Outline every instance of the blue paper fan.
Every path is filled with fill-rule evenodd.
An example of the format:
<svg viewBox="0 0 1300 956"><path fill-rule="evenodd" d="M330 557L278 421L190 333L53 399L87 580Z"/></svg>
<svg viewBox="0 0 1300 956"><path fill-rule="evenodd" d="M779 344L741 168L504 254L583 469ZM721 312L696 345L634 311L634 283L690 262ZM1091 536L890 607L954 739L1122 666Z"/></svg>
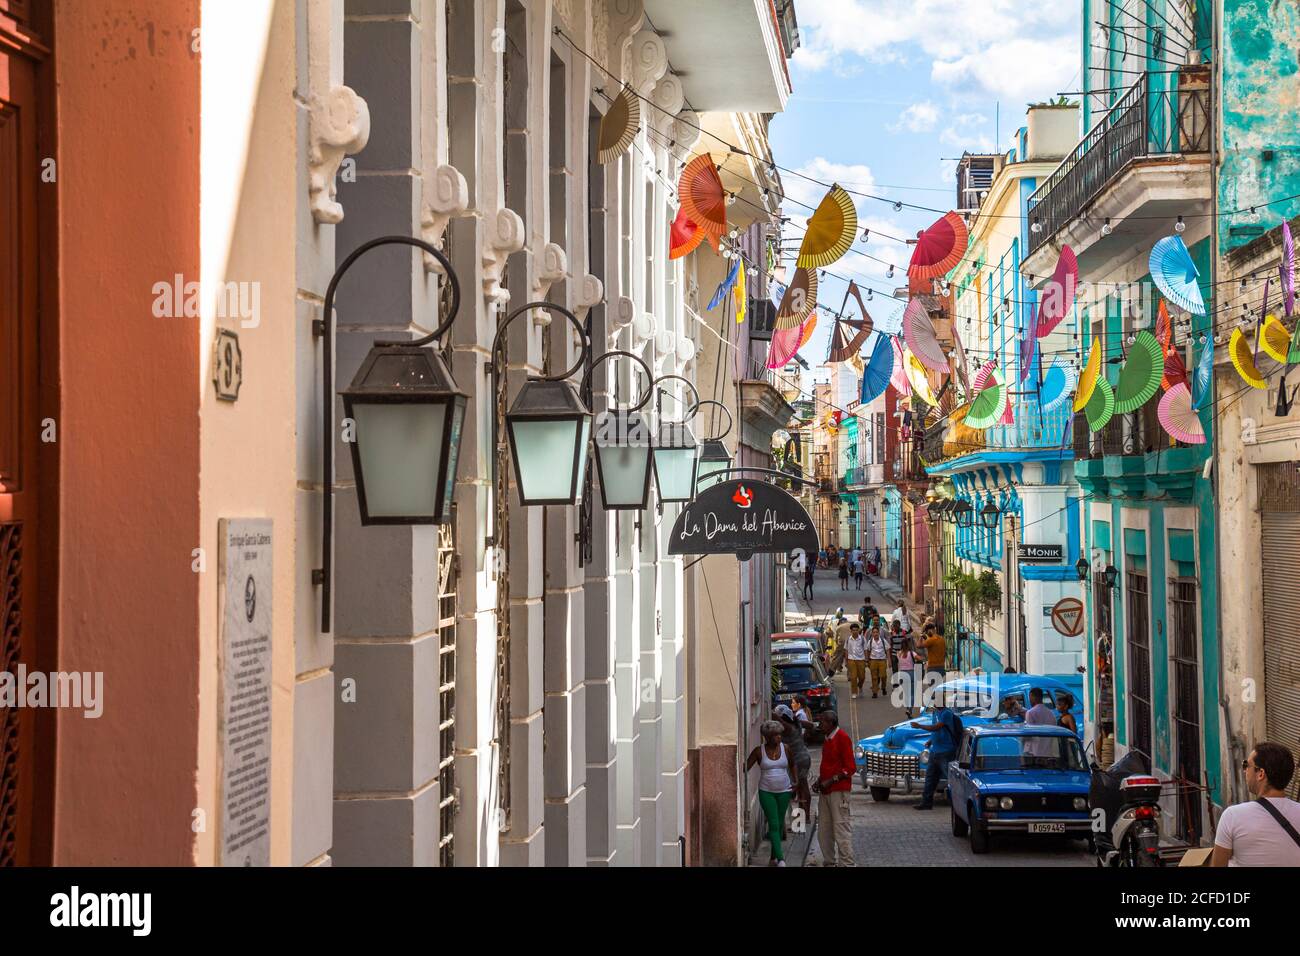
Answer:
<svg viewBox="0 0 1300 956"><path fill-rule="evenodd" d="M707 307L709 311L717 308L731 291L736 283L741 260L738 255L732 258L732 265L725 278L718 286Z"/></svg>
<svg viewBox="0 0 1300 956"><path fill-rule="evenodd" d="M1063 362L1058 355L1045 373L1040 394L1040 407L1043 412L1050 412L1069 398L1077 382L1077 376L1072 364L1067 361Z"/></svg>
<svg viewBox="0 0 1300 956"><path fill-rule="evenodd" d="M894 367L894 350L891 343L886 336L876 333L877 341L873 352L864 369L860 395L861 405L867 405L885 392L890 383Z"/></svg>
<svg viewBox="0 0 1300 956"><path fill-rule="evenodd" d="M1175 235L1160 239L1153 247L1150 255L1149 264L1153 281L1165 297L1190 313L1204 316L1206 309L1202 293L1198 284L1199 273L1181 236Z"/></svg>
<svg viewBox="0 0 1300 956"><path fill-rule="evenodd" d="M1192 377L1192 409L1199 412L1210 396L1213 373L1214 353L1213 338L1207 337L1200 359Z"/></svg>

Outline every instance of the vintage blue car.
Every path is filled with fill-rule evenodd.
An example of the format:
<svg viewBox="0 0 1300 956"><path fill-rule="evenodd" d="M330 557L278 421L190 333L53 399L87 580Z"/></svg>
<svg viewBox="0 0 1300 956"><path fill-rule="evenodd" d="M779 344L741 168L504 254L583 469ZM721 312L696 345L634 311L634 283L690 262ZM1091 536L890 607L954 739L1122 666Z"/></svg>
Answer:
<svg viewBox="0 0 1300 956"><path fill-rule="evenodd" d="M1003 714L1001 704L1009 698L1027 710L1029 690L1037 686L1044 691L1044 703L1055 709L1056 695L1069 692L1073 699L1072 714L1081 733L1084 725L1081 677L1050 677L1037 675L995 673L961 678L938 685L932 692L936 695L942 693L961 717L965 728L991 723L1020 723L1023 719ZM882 733L861 739L854 752L860 781L876 801L886 801L892 793L920 793L924 783L930 733L911 727L911 719L891 726ZM926 707L915 720L928 724L933 710Z"/></svg>
<svg viewBox="0 0 1300 956"><path fill-rule="evenodd" d="M1088 837L1092 831L1088 803L1090 775L1078 738L1066 728L1051 726L1030 726L1022 723L978 725L965 733L956 758L948 766L948 790L953 835L960 837L969 834L973 853L988 853L993 832L1007 832Z"/></svg>

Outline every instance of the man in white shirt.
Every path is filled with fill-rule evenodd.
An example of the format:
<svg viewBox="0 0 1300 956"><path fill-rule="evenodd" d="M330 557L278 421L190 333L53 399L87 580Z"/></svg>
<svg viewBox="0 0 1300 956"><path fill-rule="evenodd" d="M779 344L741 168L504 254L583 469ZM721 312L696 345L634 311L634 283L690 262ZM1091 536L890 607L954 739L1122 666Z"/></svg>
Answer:
<svg viewBox="0 0 1300 956"><path fill-rule="evenodd" d="M1260 742L1243 764L1248 790L1257 800L1225 808L1219 820L1211 862L1213 866L1283 866L1300 867L1300 803L1285 797L1285 791L1294 774L1294 760L1288 748L1278 743Z"/></svg>
<svg viewBox="0 0 1300 956"><path fill-rule="evenodd" d="M1032 688L1029 693L1031 706L1025 715L1024 721L1026 725L1056 726L1057 722L1056 712L1044 703L1044 694L1041 688ZM1028 755L1038 757L1054 757L1059 751L1060 743L1057 738L1042 736L1031 736L1024 743L1024 752Z"/></svg>
<svg viewBox="0 0 1300 956"><path fill-rule="evenodd" d="M862 634L860 626L856 621L850 624L850 634L845 645L848 672L851 686L851 696L855 700L865 681L866 669L866 655L867 643Z"/></svg>

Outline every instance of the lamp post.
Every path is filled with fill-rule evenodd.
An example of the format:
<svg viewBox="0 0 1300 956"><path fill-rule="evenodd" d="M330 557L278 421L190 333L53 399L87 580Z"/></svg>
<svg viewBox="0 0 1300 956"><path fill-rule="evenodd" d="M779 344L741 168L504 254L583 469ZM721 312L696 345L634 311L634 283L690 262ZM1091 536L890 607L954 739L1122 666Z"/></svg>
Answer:
<svg viewBox="0 0 1300 956"><path fill-rule="evenodd" d="M695 395L695 399L684 418L677 422L663 422L661 417L658 434L653 453L654 472L660 503L686 502L691 500L694 490L697 444L688 423L700 406L698 392L690 381L678 375L665 375L654 381L656 386L668 380L677 380L686 384Z"/></svg>
<svg viewBox="0 0 1300 956"><path fill-rule="evenodd" d="M639 510L648 507L651 472L652 445L649 428L640 412L653 393L653 376L649 367L641 358L631 352L615 350L605 353L594 360L583 379L584 391L596 365L615 357L626 357L640 365L646 374L647 386L641 400L630 408L603 411L596 417L594 435L595 457L604 510Z"/></svg>
<svg viewBox="0 0 1300 956"><path fill-rule="evenodd" d="M352 433L350 442L362 524L442 524L449 519L467 394L458 388L438 351L432 347L452 325L460 304L460 284L448 258L432 244L414 237L394 235L369 240L350 253L334 272L327 287L321 319L313 323L313 335L322 338L322 564L312 574L313 583L321 586L321 632L331 631L333 497L334 493L334 301L339 283L358 258L373 249L390 244L420 248L439 262L450 284L451 302L447 314L430 334L408 341L376 341L342 396Z"/></svg>
<svg viewBox="0 0 1300 956"><path fill-rule="evenodd" d="M728 417L728 425L720 434L705 439L701 446L696 467L694 496L721 479L717 476L731 467L732 457L722 439L729 433L735 422L731 413L723 403L712 400L706 400L699 403L700 408L706 405L718 406Z"/></svg>

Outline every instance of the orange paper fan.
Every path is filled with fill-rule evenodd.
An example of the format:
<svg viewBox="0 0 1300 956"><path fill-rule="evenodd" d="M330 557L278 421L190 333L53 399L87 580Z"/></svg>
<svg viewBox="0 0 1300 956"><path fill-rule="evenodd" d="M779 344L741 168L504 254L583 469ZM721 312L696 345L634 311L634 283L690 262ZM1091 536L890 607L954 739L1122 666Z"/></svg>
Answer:
<svg viewBox="0 0 1300 956"><path fill-rule="evenodd" d="M679 180L678 190L683 208L690 219L714 242L727 231L726 208L726 194L712 157L705 152L693 158L684 169Z"/></svg>
<svg viewBox="0 0 1300 956"><path fill-rule="evenodd" d="M944 276L960 261L968 246L968 230L962 217L955 212L950 211L926 229L918 233L918 239L909 264L909 276L914 279L932 279Z"/></svg>
<svg viewBox="0 0 1300 956"><path fill-rule="evenodd" d="M801 268L822 268L841 258L851 246L856 236L857 220L856 210L851 197L842 187L837 184L831 187L809 220L796 263Z"/></svg>
<svg viewBox="0 0 1300 956"><path fill-rule="evenodd" d="M684 209L680 209L671 225L670 232L670 260L682 257L690 253L701 244L705 237L704 233L686 214Z"/></svg>

